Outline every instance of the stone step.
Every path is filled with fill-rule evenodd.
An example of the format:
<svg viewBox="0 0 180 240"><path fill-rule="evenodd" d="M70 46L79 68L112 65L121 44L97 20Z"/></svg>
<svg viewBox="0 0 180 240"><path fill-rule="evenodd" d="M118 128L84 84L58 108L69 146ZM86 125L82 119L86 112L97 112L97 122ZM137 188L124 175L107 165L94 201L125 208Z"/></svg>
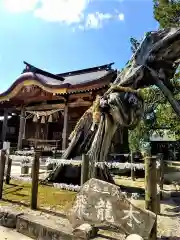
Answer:
<svg viewBox="0 0 180 240"><path fill-rule="evenodd" d="M0 225L6 227L16 229L16 231L20 233L33 239L44 240L60 239L65 240L71 240L72 238L72 229L70 224L68 220L65 218L58 216L59 217L48 214L45 214L39 211L34 211L29 209L25 210L22 212L16 210L15 211L13 207L1 207L0 212Z"/></svg>
<svg viewBox="0 0 180 240"><path fill-rule="evenodd" d="M67 240L71 240L72 238L72 230L67 220L59 218L58 222L53 220L52 218L53 216L49 219L42 217L35 217L31 215L25 214L26 215L19 216L17 219L16 230L20 233L34 239L45 240L58 239Z"/></svg>
<svg viewBox="0 0 180 240"><path fill-rule="evenodd" d="M72 240L72 228L68 220L65 216L63 217L64 214L59 213L58 216L42 212L43 211L34 211L28 208L24 209L21 211L15 209L15 205L13 208L10 204L9 206L1 206L0 211L0 226L7 227L13 229L22 234L33 239L44 240L50 240L54 239L63 240ZM117 240L124 240L125 237L118 233L111 232L103 230L100 230L97 237L93 238L95 240L106 240L110 239Z"/></svg>

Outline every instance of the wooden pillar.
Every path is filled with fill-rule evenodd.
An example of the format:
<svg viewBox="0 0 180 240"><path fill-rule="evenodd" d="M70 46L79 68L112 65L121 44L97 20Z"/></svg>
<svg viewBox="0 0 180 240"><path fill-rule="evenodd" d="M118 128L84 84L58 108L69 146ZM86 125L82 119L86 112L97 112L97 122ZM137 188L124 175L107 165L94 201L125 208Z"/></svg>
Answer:
<svg viewBox="0 0 180 240"><path fill-rule="evenodd" d="M67 140L68 136L68 107L69 106L65 105L64 112L64 119L63 130L62 139L63 137L62 142L62 150L65 150L67 147L67 142L68 138Z"/></svg>
<svg viewBox="0 0 180 240"><path fill-rule="evenodd" d="M162 154L158 154L159 159L160 163L160 167L159 171L160 177L159 188L160 186L160 191L163 191L164 179L164 164L163 155Z"/></svg>
<svg viewBox="0 0 180 240"><path fill-rule="evenodd" d="M26 118L24 118L24 126L23 135L22 139L25 139L26 133ZM25 117L25 116L24 115L24 117Z"/></svg>
<svg viewBox="0 0 180 240"><path fill-rule="evenodd" d="M155 213L157 217L157 180L156 161L156 157L146 156L145 161L145 209L149 210ZM157 218L152 229L149 240L156 240L157 238Z"/></svg>
<svg viewBox="0 0 180 240"><path fill-rule="evenodd" d="M11 174L12 161L11 157L10 159L8 155L7 169L6 172L6 181L5 179L6 184L10 184Z"/></svg>
<svg viewBox="0 0 180 240"><path fill-rule="evenodd" d="M22 148L22 142L24 134L25 124L25 110L26 109L22 108L20 116L20 123L19 130L18 143L18 147L17 145L18 150L21 150Z"/></svg>
<svg viewBox="0 0 180 240"><path fill-rule="evenodd" d="M39 149L37 150L36 148L35 153L35 154L32 167L32 180L31 197L31 201L30 206L31 204L31 209L37 209L38 192L38 187L39 175L39 171L40 163L39 161L41 153Z"/></svg>
<svg viewBox="0 0 180 240"><path fill-rule="evenodd" d="M4 176L5 170L6 156L6 152L5 150L1 150L0 165L0 199L2 199L3 190Z"/></svg>
<svg viewBox="0 0 180 240"><path fill-rule="evenodd" d="M9 113L8 109L5 109L4 112L4 117L2 129L2 144L5 140L6 142L6 138L8 123L8 113Z"/></svg>

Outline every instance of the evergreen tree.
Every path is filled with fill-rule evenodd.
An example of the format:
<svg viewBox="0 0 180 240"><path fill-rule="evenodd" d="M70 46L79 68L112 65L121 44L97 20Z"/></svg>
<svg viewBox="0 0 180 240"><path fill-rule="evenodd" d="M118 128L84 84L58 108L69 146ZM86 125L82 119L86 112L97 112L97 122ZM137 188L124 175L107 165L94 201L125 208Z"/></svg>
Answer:
<svg viewBox="0 0 180 240"><path fill-rule="evenodd" d="M134 54L136 52L140 44L138 40L132 37L130 39L131 46L131 50Z"/></svg>
<svg viewBox="0 0 180 240"><path fill-rule="evenodd" d="M154 15L155 19L159 22L161 28L174 27L179 27L180 25L180 0L153 0L154 2Z"/></svg>
<svg viewBox="0 0 180 240"><path fill-rule="evenodd" d="M155 106L156 116L156 123L155 128L157 133L161 134L163 127L170 129L170 133L176 133L176 138L180 140L180 128L179 119L173 110L171 106L167 100L159 89L151 86L151 87L142 90L143 95L145 102L145 109L150 109ZM161 28L174 27L180 27L180 0L154 0L154 17L159 23ZM141 144L146 138L147 133L152 134L154 130L151 126L145 124L144 117L133 131L129 131L129 141L131 150L140 150ZM174 77L171 81L174 87L174 97L180 101L180 71L177 71ZM139 45L139 43L136 39L132 38L130 40L132 46L131 47L132 52L134 53Z"/></svg>

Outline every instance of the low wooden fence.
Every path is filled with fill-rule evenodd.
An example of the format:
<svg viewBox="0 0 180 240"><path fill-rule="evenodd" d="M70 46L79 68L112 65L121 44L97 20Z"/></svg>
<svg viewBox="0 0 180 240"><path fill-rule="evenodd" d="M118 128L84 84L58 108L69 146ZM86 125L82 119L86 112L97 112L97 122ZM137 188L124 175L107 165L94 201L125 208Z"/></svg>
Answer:
<svg viewBox="0 0 180 240"><path fill-rule="evenodd" d="M164 164L160 155L145 158L144 163L133 163L133 161L129 162L122 163L116 162L97 162L95 165L99 167L106 165L110 169L116 168L121 169L130 168L131 170L132 178L133 182L135 180L133 172L139 169L145 170L145 203L146 209L150 210L157 214L160 212L160 193L163 188L163 169ZM30 205L31 209L37 209L38 189L39 177L39 173L41 154L41 150L36 149L35 152L30 152L25 155L21 154L17 155L11 155L7 156L4 150L1 151L0 172L0 199L2 199L3 186L5 171L6 158L8 158L7 163L7 169L5 179L6 184L10 184L11 174L11 167L14 156L19 157L23 159L30 158L29 166L33 167L32 168L31 179L32 183L31 192L31 198ZM55 163L59 165L69 165L69 164L81 166L81 185L88 180L88 167L89 161L87 155L83 155L81 160L72 160L54 159L50 158L48 159L49 163ZM152 233L156 235L156 230L157 226L155 224L155 228ZM160 191L158 192L157 183L159 184Z"/></svg>

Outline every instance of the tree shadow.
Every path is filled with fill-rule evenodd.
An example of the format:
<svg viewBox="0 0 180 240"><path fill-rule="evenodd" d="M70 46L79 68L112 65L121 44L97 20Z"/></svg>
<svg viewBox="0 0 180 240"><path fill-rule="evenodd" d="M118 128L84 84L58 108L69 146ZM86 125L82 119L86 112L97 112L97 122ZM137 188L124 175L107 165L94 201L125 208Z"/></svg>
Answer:
<svg viewBox="0 0 180 240"><path fill-rule="evenodd" d="M2 198L2 201L7 202L13 204L19 205L20 206L29 207L29 204L22 202L17 201L15 200L11 200L4 198Z"/></svg>
<svg viewBox="0 0 180 240"><path fill-rule="evenodd" d="M180 240L180 237L176 236L172 236L168 237L164 236L159 237L161 238L157 238L157 240Z"/></svg>
<svg viewBox="0 0 180 240"><path fill-rule="evenodd" d="M62 218L66 218L66 214L62 212L58 211L59 212L52 211L54 210L49 210L41 207L37 207L37 209L35 210L40 211L44 213L49 214L53 216L57 216ZM29 203L21 202L15 200L11 200L4 198L2 198L2 201L7 202L12 204L16 204L16 205L25 207L30 209L30 205Z"/></svg>
<svg viewBox="0 0 180 240"><path fill-rule="evenodd" d="M143 188L131 186L127 186L119 184L116 186L120 187L120 188L122 192L126 192L130 194L134 193L138 193L140 196L144 197L145 195L145 190Z"/></svg>
<svg viewBox="0 0 180 240"><path fill-rule="evenodd" d="M167 207L166 212L168 213L161 214L161 216L174 218L175 217L180 217L180 206L176 206L176 207L169 209ZM170 213L172 214L167 214Z"/></svg>
<svg viewBox="0 0 180 240"><path fill-rule="evenodd" d="M101 238L105 240L117 240L117 238L112 237L104 235L105 234L97 234L96 238L95 236L94 239ZM124 235L122 238L118 238L119 240L123 240L124 239ZM93 239L93 238L92 237L92 239Z"/></svg>
<svg viewBox="0 0 180 240"><path fill-rule="evenodd" d="M15 187L19 185L16 184L10 183L7 185Z"/></svg>
<svg viewBox="0 0 180 240"><path fill-rule="evenodd" d="M53 216L57 216L62 218L66 218L67 217L65 213L61 212L60 211L56 212L52 210L50 210L40 207L38 207L37 210L47 214L49 214Z"/></svg>
<svg viewBox="0 0 180 240"><path fill-rule="evenodd" d="M15 189L10 188L3 192L3 195L12 194L14 194L23 189L23 187L19 187Z"/></svg>
<svg viewBox="0 0 180 240"><path fill-rule="evenodd" d="M27 194L17 193L14 192L10 194L21 197L27 197L28 195Z"/></svg>

